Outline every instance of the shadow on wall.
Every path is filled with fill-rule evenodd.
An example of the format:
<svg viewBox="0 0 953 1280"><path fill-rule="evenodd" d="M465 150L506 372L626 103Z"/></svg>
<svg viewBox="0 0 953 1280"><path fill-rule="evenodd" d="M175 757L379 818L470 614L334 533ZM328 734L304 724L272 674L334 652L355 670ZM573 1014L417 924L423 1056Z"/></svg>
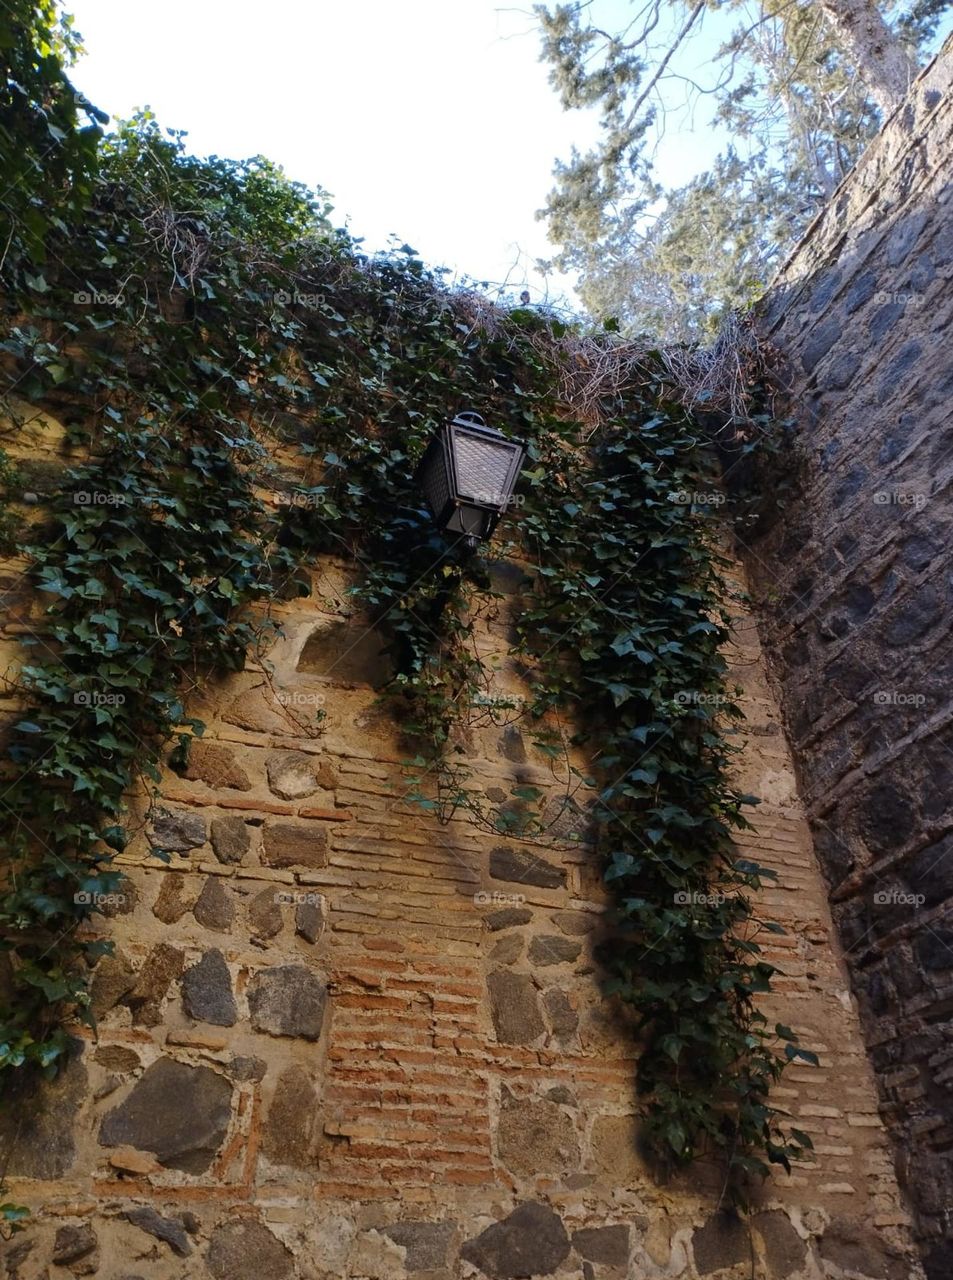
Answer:
<svg viewBox="0 0 953 1280"><path fill-rule="evenodd" d="M779 519L740 549L761 607L761 630L780 689L804 798L862 1015L885 1122L893 1138L900 1181L910 1201L929 1280L953 1276L953 893L953 590L948 553L953 542L953 430L948 407L953 391L953 228L949 175L953 153L953 52L948 50L918 81L906 106L898 112L796 251L759 310L760 334L776 346L789 375L802 479Z"/></svg>
<svg viewBox="0 0 953 1280"><path fill-rule="evenodd" d="M352 683L381 689L393 675L392 664L385 650L385 641L377 630L357 620L345 620L318 627L308 636L298 660L297 667L299 671L331 680L336 683Z"/></svg>

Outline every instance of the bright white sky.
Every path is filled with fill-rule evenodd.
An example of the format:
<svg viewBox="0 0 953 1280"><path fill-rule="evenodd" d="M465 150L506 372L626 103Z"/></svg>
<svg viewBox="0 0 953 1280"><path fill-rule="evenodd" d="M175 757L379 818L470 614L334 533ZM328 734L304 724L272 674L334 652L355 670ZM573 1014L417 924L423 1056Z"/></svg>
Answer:
<svg viewBox="0 0 953 1280"><path fill-rule="evenodd" d="M390 234L410 243L428 262L518 291L527 284L538 301L546 285L533 264L553 251L535 215L550 189L553 161L595 138L595 121L580 112L563 113L538 59L539 39L529 2L521 9L501 7L489 0L158 0L65 0L89 51L72 71L74 82L97 106L121 118L148 104L164 126L187 129L190 151L238 158L264 153L297 180L329 190L337 216L372 249L385 247ZM668 129L658 174L665 184L682 183L707 165L724 142L708 129L705 104L697 113L697 131ZM632 11L626 0L599 0L598 17L610 29L621 28Z"/></svg>

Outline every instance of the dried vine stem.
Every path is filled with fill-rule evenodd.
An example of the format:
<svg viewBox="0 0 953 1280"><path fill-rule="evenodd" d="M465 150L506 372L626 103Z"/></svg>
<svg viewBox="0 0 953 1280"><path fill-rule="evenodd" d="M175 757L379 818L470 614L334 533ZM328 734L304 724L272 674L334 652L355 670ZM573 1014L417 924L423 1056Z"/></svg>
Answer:
<svg viewBox="0 0 953 1280"><path fill-rule="evenodd" d="M167 206L157 204L143 219L142 224L160 252L168 256L173 266L175 281L193 287L208 259L210 251L210 243L207 235L203 234L192 217L178 213Z"/></svg>
<svg viewBox="0 0 953 1280"><path fill-rule="evenodd" d="M728 313L715 342L707 348L678 346L662 348L660 355L678 390L679 398L688 410L699 409L724 413L736 419L746 419L750 412L750 389L757 382L765 367L764 350L749 320L736 313Z"/></svg>
<svg viewBox="0 0 953 1280"><path fill-rule="evenodd" d="M671 378L673 398L690 410L701 409L744 421L750 414L749 388L763 375L766 362L763 348L748 319L732 312L726 319L715 342L705 348L676 344L659 347L647 337L625 338L612 333L593 333L547 309L540 309L541 327L528 338L536 353L555 373L563 405L579 420L594 429L609 418L627 396L658 374L658 360ZM512 327L506 325L507 309L474 291L464 290L453 293L451 305L470 330L491 341L514 340Z"/></svg>

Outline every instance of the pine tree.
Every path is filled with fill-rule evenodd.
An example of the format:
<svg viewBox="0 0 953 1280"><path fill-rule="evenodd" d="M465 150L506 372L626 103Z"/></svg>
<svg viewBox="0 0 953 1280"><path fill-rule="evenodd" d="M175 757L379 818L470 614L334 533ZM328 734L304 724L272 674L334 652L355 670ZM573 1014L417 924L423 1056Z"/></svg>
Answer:
<svg viewBox="0 0 953 1280"><path fill-rule="evenodd" d="M602 125L598 145L555 165L556 183L542 212L558 252L551 265L577 274L581 299L596 319L615 318L626 331L646 331L660 338L692 340L710 335L727 309L747 304L764 289L777 265L832 194L885 118L900 102L951 0L915 0L913 8L880 11L873 0L736 0L727 1L649 0L625 31L612 33L595 26L589 4L536 6L543 39L542 56L564 108L597 107ZM739 23L712 63L711 84L687 86L697 96L709 92L715 106L713 121L729 129L734 142L714 158L711 168L681 188L664 191L655 178L653 161L671 82L685 80L683 52L695 47L710 11L729 8Z"/></svg>

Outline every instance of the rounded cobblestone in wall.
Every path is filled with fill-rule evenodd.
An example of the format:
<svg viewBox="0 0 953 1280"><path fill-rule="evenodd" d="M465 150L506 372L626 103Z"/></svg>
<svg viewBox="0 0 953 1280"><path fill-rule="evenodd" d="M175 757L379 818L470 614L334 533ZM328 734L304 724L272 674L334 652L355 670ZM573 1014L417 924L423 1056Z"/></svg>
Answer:
<svg viewBox="0 0 953 1280"><path fill-rule="evenodd" d="M545 1026L540 1015L536 989L531 978L527 975L498 970L490 974L487 979L489 990L491 1013L498 1041L507 1044L528 1044L545 1032Z"/></svg>
<svg viewBox="0 0 953 1280"><path fill-rule="evenodd" d="M315 1163L312 1152L316 1127L319 1119L317 1094L305 1070L297 1064L293 1064L284 1070L278 1080L263 1129L262 1153L275 1164L306 1168Z"/></svg>
<svg viewBox="0 0 953 1280"><path fill-rule="evenodd" d="M247 908L247 914L252 933L257 937L265 940L273 938L282 930L283 918L277 890L272 886L267 886L258 892L252 899Z"/></svg>
<svg viewBox="0 0 953 1280"><path fill-rule="evenodd" d="M803 1266L807 1255L807 1243L800 1237L786 1214L778 1210L756 1214L750 1222L761 1238L770 1274L773 1280L784 1280Z"/></svg>
<svg viewBox="0 0 953 1280"><path fill-rule="evenodd" d="M186 811L164 809L157 812L148 830L148 837L153 847L175 852L185 852L203 845L207 839L206 823L203 816Z"/></svg>
<svg viewBox="0 0 953 1280"><path fill-rule="evenodd" d="M500 846L491 851L489 868L491 878L551 889L563 888L567 879L565 870L529 852L504 846Z"/></svg>
<svg viewBox="0 0 953 1280"><path fill-rule="evenodd" d="M121 950L117 949L113 954L104 956L96 966L91 985L90 995L92 1012L99 1018L115 1006L135 987L137 980L137 972L129 959Z"/></svg>
<svg viewBox="0 0 953 1280"><path fill-rule="evenodd" d="M570 1241L562 1221L549 1206L536 1202L530 1202L521 1205L506 1217L490 1226L474 1239L464 1242L460 1255L492 1280L520 1280L524 1277L552 1275L570 1254Z"/></svg>
<svg viewBox="0 0 953 1280"><path fill-rule="evenodd" d="M181 950L166 943L158 943L149 952L139 972L135 987L125 996L124 1001L132 1011L134 1024L149 1027L158 1025L162 1017L162 1007L171 984L181 976L185 963L185 955Z"/></svg>
<svg viewBox="0 0 953 1280"><path fill-rule="evenodd" d="M292 800L304 798L314 794L322 784L317 775L318 767L314 757L303 752L287 751L277 751L267 757L266 766L269 789L283 800Z"/></svg>
<svg viewBox="0 0 953 1280"><path fill-rule="evenodd" d="M75 1275L88 1275L94 1273L99 1267L98 1240L96 1233L90 1224L78 1225L65 1225L58 1228L54 1238L52 1257L54 1265L67 1268Z"/></svg>
<svg viewBox="0 0 953 1280"><path fill-rule="evenodd" d="M522 953L524 945L524 940L521 934L513 933L508 933L498 940L490 950L489 955L490 961L497 964L510 964L517 960Z"/></svg>
<svg viewBox="0 0 953 1280"><path fill-rule="evenodd" d="M737 1216L726 1213L718 1213L693 1233L692 1248L696 1267L700 1275L704 1276L726 1269L750 1259L750 1247L747 1227Z"/></svg>
<svg viewBox="0 0 953 1280"><path fill-rule="evenodd" d="M572 1238L573 1247L579 1255L590 1262L613 1267L626 1267L628 1263L629 1243L629 1227L625 1225L609 1225L601 1227L580 1229L574 1232Z"/></svg>
<svg viewBox="0 0 953 1280"><path fill-rule="evenodd" d="M262 859L265 864L276 869L287 869L293 867L312 869L319 869L327 866L327 833L323 826L317 823L276 822L264 827Z"/></svg>
<svg viewBox="0 0 953 1280"><path fill-rule="evenodd" d="M297 903L295 909L295 930L296 934L312 945L318 942L325 928L327 916L327 903L322 894L308 894L306 900Z"/></svg>
<svg viewBox="0 0 953 1280"><path fill-rule="evenodd" d="M196 921L207 928L222 932L227 931L231 926L235 917L235 906L229 890L218 875L208 877L193 908L193 914Z"/></svg>
<svg viewBox="0 0 953 1280"><path fill-rule="evenodd" d="M294 1273L293 1254L261 1223L253 1220L243 1219L218 1226L212 1234L206 1257L207 1266L215 1280L290 1280Z"/></svg>
<svg viewBox="0 0 953 1280"><path fill-rule="evenodd" d="M567 994L558 988L553 988L545 992L543 999L544 1008L552 1032L558 1040L565 1041L572 1037L578 1029L579 1021L578 1015Z"/></svg>
<svg viewBox="0 0 953 1280"><path fill-rule="evenodd" d="M570 1114L554 1102L544 1099L518 1098L504 1085L502 1091L500 1116L496 1136L500 1159L509 1171L528 1177L563 1175L578 1168L581 1156L578 1138Z"/></svg>
<svg viewBox="0 0 953 1280"><path fill-rule="evenodd" d="M184 775L186 779L203 782L215 789L231 789L248 792L253 785L248 775L237 759L234 751L223 744L196 739L191 742L188 765Z"/></svg>
<svg viewBox="0 0 953 1280"><path fill-rule="evenodd" d="M188 893L185 877L181 874L167 873L161 877L161 884L152 909L154 916L166 924L174 924L188 911L192 909L197 895Z"/></svg>
<svg viewBox="0 0 953 1280"><path fill-rule="evenodd" d="M532 911L527 908L508 907L491 913L485 917L485 922L488 929L493 932L510 928L527 923L532 919Z"/></svg>
<svg viewBox="0 0 953 1280"><path fill-rule="evenodd" d="M182 1222L171 1218L162 1217L151 1205L125 1210L124 1216L132 1225L168 1245L172 1252L179 1257L187 1257L191 1255L192 1249Z"/></svg>
<svg viewBox="0 0 953 1280"><path fill-rule="evenodd" d="M125 1073L138 1069L141 1064L139 1057L134 1051L123 1046L102 1045L95 1050L93 1055L94 1061L108 1070Z"/></svg>
<svg viewBox="0 0 953 1280"><path fill-rule="evenodd" d="M529 952L529 961L537 967L543 967L576 961L581 953L581 944L568 938L557 935L537 935L532 940Z"/></svg>
<svg viewBox="0 0 953 1280"><path fill-rule="evenodd" d="M188 1015L195 1020L221 1026L232 1026L237 1022L238 1012L232 988L230 975L222 953L217 948L207 952L198 963L185 971L182 980L183 1004Z"/></svg>
<svg viewBox="0 0 953 1280"><path fill-rule="evenodd" d="M404 1264L408 1272L441 1270L447 1266L450 1248L457 1234L457 1222L447 1220L437 1222L408 1220L384 1228L385 1234L407 1251Z"/></svg>
<svg viewBox="0 0 953 1280"><path fill-rule="evenodd" d="M255 1029L272 1035L317 1040L321 1032L327 999L326 985L318 976L305 966L290 964L259 970L254 976L249 986L248 999L252 1024Z"/></svg>
<svg viewBox="0 0 953 1280"><path fill-rule="evenodd" d="M226 816L213 819L210 828L211 841L216 858L224 864L240 864L250 850L250 836L247 824L242 818L235 816Z"/></svg>
<svg viewBox="0 0 953 1280"><path fill-rule="evenodd" d="M154 1062L136 1083L124 1101L105 1115L99 1129L99 1144L106 1147L131 1146L141 1151L152 1152L164 1166L193 1174L205 1173L225 1139L231 1115L232 1086L226 1078L210 1068L185 1064L166 1057Z"/></svg>

